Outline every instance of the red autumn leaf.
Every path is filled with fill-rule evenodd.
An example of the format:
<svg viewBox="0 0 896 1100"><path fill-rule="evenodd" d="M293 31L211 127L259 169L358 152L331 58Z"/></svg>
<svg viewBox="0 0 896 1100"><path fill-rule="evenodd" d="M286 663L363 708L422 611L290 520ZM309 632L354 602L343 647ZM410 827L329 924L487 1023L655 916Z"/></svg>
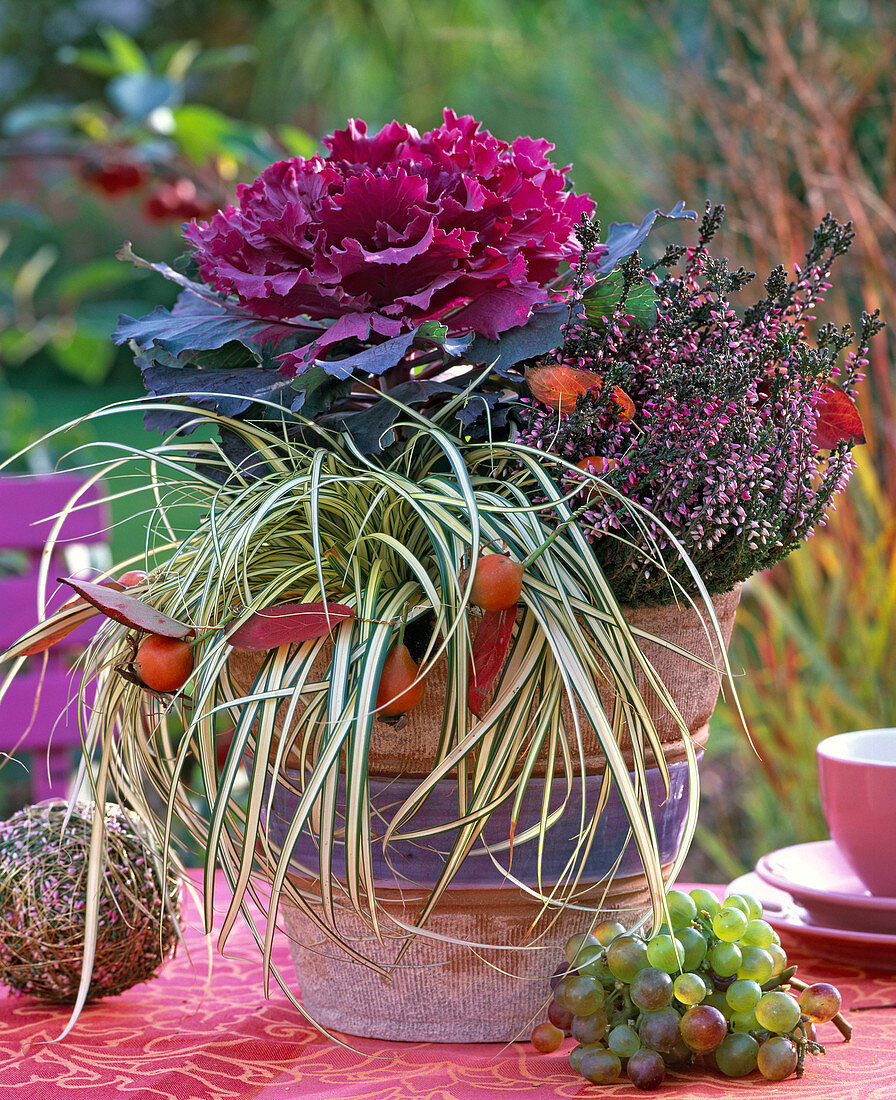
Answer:
<svg viewBox="0 0 896 1100"><path fill-rule="evenodd" d="M812 439L813 446L817 449L832 449L842 440L860 444L865 442L864 427L857 407L854 401L842 388L834 383L828 382L815 401L815 406L818 416Z"/></svg>
<svg viewBox="0 0 896 1100"><path fill-rule="evenodd" d="M527 368L526 380L533 395L537 400L566 415L574 410L577 397L581 394L598 387L603 383L603 376L599 373L558 363L541 367ZM622 418L630 420L634 417L635 407L630 397L619 386L613 386L612 397Z"/></svg>
<svg viewBox="0 0 896 1100"><path fill-rule="evenodd" d="M477 717L481 717L486 697L503 665L510 646L517 613L517 605L500 611L484 611L472 645L469 673L468 707Z"/></svg>
<svg viewBox="0 0 896 1100"><path fill-rule="evenodd" d="M84 622L100 613L98 608L79 600L66 605L65 614L61 611L28 633L22 641L26 643L25 647L17 650L15 655L32 656L43 652L68 636ZM27 643L28 637L34 637L33 642ZM80 607L73 607L76 602Z"/></svg>
<svg viewBox="0 0 896 1100"><path fill-rule="evenodd" d="M194 628L164 614L147 604L121 591L116 591L107 585L80 580L59 578L61 582L73 588L77 593L107 616L115 621L142 631L173 638L182 638L195 634Z"/></svg>
<svg viewBox="0 0 896 1100"><path fill-rule="evenodd" d="M108 577L107 579L97 582L102 587L108 588L113 591L123 591L127 586L118 581ZM59 612L85 605L85 601L80 596L68 601L59 608Z"/></svg>
<svg viewBox="0 0 896 1100"><path fill-rule="evenodd" d="M33 627L2 655L3 661L22 656L32 656L42 653L67 637L85 622L100 613L97 607L81 598L77 597L60 606L53 614ZM121 591L124 587L115 580L108 579L98 583L114 590Z"/></svg>
<svg viewBox="0 0 896 1100"><path fill-rule="evenodd" d="M329 633L342 621L354 617L354 608L336 603L291 603L269 606L254 613L228 637L228 644L236 648L254 651L267 651L286 644L319 638Z"/></svg>
<svg viewBox="0 0 896 1100"><path fill-rule="evenodd" d="M82 624L99 613L99 609L78 596L62 605L49 618L37 624L6 653L6 658L17 656L32 656L43 652L68 636ZM99 583L118 592L124 587L117 581L108 579Z"/></svg>

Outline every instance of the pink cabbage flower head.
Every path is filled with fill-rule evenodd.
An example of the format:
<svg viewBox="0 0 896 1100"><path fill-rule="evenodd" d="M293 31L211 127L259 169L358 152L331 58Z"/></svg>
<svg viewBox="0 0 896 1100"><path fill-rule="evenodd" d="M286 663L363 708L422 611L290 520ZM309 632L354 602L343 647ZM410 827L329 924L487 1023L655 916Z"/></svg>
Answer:
<svg viewBox="0 0 896 1100"><path fill-rule="evenodd" d="M521 136L510 145L496 138L469 116L459 117L446 108L442 125L422 135L412 127L392 122L371 137L364 122L354 120L326 140L327 157L293 158L270 165L254 182L238 189L239 206L220 211L208 222L192 222L185 230L204 280L260 316L281 320L301 316L335 321L309 350L311 356L348 337L377 341L413 330L427 320L440 320L452 334L475 332L492 339L527 320L535 306L549 301L548 283L556 276L561 262L579 253L573 230L582 215L593 213L591 198L565 189L567 168L559 169L548 159L551 143Z"/></svg>

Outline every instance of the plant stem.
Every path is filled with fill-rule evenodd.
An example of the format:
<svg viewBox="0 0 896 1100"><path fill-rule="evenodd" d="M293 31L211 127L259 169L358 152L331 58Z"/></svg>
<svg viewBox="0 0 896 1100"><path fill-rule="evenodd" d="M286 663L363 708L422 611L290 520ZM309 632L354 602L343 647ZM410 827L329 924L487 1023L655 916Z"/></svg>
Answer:
<svg viewBox="0 0 896 1100"><path fill-rule="evenodd" d="M567 527L578 520L579 516L583 514L589 505L585 504L575 511L567 520L563 521L541 545L531 553L520 563L522 568L525 569L541 556L559 536L563 531Z"/></svg>

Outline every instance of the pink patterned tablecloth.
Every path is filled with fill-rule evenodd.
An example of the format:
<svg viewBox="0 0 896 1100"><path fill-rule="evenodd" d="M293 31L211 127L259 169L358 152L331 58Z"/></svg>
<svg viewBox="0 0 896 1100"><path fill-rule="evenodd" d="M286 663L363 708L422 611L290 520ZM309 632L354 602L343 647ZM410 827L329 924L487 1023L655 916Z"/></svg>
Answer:
<svg viewBox="0 0 896 1100"><path fill-rule="evenodd" d="M28 998L0 995L0 1095L11 1100L112 1100L223 1100L258 1097L264 1100L485 1100L491 1098L633 1097L641 1094L626 1082L598 1089L570 1070L567 1059L571 1039L555 1054L539 1055L523 1042L507 1046L392 1043L345 1037L353 1050L339 1045L306 1023L278 988L264 999L258 951L247 929L238 927L231 936L226 955L210 954L194 907L189 906L187 943L158 978L111 999L88 1006L67 1038L55 1043L68 1019L68 1010ZM896 1095L896 1008L851 1013L853 1005L885 1006L896 1002L896 974L818 961L791 950L804 980L831 980L842 990L845 1013L856 1028L852 1042L846 1045L833 1027L825 1024L819 1037L827 1046L827 1057L809 1060L805 1078L774 1084L757 1080L756 1075L735 1082L704 1070L670 1076L658 1094L691 1097L733 1097L745 1091L760 1098L892 1100ZM276 948L276 960L287 975L292 967L283 942Z"/></svg>

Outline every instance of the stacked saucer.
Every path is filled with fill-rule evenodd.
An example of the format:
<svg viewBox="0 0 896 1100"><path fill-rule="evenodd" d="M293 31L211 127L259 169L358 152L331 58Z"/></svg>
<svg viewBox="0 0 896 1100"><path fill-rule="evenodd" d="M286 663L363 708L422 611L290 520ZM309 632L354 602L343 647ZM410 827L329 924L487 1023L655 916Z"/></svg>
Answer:
<svg viewBox="0 0 896 1100"><path fill-rule="evenodd" d="M729 886L729 892L747 891L762 901L765 919L783 936L820 958L876 969L896 971L896 897L874 896L862 883L847 864L836 844L830 840L789 846L765 855L757 862L754 872L739 878Z"/></svg>

